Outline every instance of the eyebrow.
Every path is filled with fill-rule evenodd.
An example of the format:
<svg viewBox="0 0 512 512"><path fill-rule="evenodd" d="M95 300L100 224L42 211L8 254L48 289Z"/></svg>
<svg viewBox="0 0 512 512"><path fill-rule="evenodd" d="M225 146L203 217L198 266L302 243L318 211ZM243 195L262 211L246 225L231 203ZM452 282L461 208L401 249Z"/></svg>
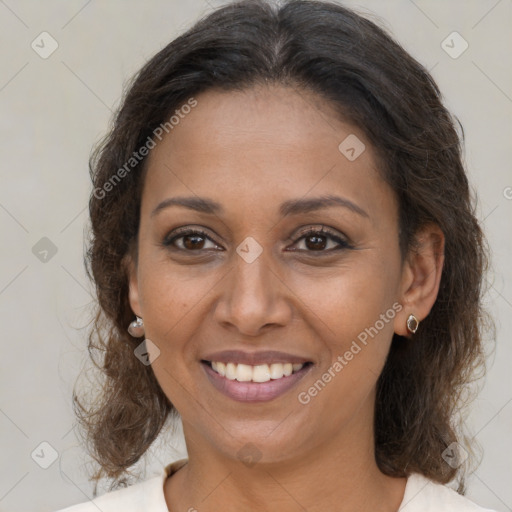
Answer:
<svg viewBox="0 0 512 512"><path fill-rule="evenodd" d="M369 218L367 212L351 201L343 197L332 195L325 195L318 197L305 199L305 198L289 200L282 203L279 208L279 213L283 217L311 212L332 207L343 207L363 217ZM192 197L174 197L166 199L157 205L155 209L151 212L150 216L153 217L163 210L173 206L181 206L202 213L218 215L224 213L223 207L217 202L208 198Z"/></svg>

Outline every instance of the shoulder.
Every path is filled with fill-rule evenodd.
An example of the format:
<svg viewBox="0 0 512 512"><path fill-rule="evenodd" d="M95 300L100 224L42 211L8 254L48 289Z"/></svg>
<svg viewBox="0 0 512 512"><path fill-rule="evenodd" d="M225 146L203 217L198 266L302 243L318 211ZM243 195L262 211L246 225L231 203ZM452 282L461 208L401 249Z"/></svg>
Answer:
<svg viewBox="0 0 512 512"><path fill-rule="evenodd" d="M142 510L150 510L153 512L168 512L163 489L166 478L174 473L187 463L187 459L181 459L166 466L160 474L144 481L124 488L109 492L92 500L82 503L57 511L58 512L103 512L138 512Z"/></svg>
<svg viewBox="0 0 512 512"><path fill-rule="evenodd" d="M424 476L416 473L409 476L406 487L403 500L398 512L428 512L432 511L441 512L495 512L479 506L464 496L460 495L454 490L446 486L430 480Z"/></svg>
<svg viewBox="0 0 512 512"><path fill-rule="evenodd" d="M122 510L126 512L145 510L152 506L156 495L156 491L163 487L163 477L158 476L128 487L109 492L92 500L63 509L57 512L98 512L99 509L103 512L112 512ZM160 511L159 509L154 509Z"/></svg>

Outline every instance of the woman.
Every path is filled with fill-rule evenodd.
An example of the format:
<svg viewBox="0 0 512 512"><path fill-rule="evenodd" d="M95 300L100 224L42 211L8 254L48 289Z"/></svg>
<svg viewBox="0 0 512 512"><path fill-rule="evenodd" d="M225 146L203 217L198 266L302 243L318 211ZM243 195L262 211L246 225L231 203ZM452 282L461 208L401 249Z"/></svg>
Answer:
<svg viewBox="0 0 512 512"><path fill-rule="evenodd" d="M76 410L100 468L93 478L111 477L120 486L128 470L148 450L170 416L180 413L189 458L168 465L159 476L65 510L80 512L92 510L205 511L225 510L461 511L484 510L444 485L458 478L461 493L468 449L459 444L461 397L473 369L483 365L481 287L487 259L484 238L476 218L461 155L461 141L432 77L378 26L338 4L292 0L277 7L263 1L249 0L220 8L170 44L147 63L131 85L110 134L91 163L94 189L90 202L92 233L88 252L89 274L96 284L99 308L90 342L91 355L100 349L98 364L106 378L97 402L88 405L75 396Z"/></svg>

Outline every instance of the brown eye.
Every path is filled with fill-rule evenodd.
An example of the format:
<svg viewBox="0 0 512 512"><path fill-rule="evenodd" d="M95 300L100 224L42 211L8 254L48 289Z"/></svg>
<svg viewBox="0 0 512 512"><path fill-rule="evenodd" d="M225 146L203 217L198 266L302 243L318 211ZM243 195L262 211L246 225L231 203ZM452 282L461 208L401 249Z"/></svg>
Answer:
<svg viewBox="0 0 512 512"><path fill-rule="evenodd" d="M327 237L325 236L311 235L307 237L305 237L305 243L307 248L313 250L320 250L324 249L327 245Z"/></svg>
<svg viewBox="0 0 512 512"><path fill-rule="evenodd" d="M321 229L310 229L304 233L293 243L296 244L303 241L305 249L299 248L298 251L313 253L315 252L323 254L343 249L348 249L352 248L348 241L334 233L323 228Z"/></svg>
<svg viewBox="0 0 512 512"><path fill-rule="evenodd" d="M198 230L184 230L171 237L167 237L163 242L164 246L189 252L197 252L209 249L218 249L219 247L205 232ZM207 246L208 242L212 244L210 247Z"/></svg>
<svg viewBox="0 0 512 512"><path fill-rule="evenodd" d="M190 235L182 236L183 242L183 246L187 249L191 250L198 249L202 249L204 245L205 241L204 237L199 235L193 234Z"/></svg>

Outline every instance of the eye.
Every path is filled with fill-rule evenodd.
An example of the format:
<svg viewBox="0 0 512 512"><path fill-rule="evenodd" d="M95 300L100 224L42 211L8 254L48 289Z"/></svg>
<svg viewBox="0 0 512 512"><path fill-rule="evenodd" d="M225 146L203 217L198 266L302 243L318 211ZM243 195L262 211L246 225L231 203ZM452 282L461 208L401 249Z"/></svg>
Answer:
<svg viewBox="0 0 512 512"><path fill-rule="evenodd" d="M328 229L321 227L320 229L316 228L309 228L298 237L294 242L295 245L302 240L304 249L298 249L298 250L307 252L328 253L339 250L352 248L351 244L346 240Z"/></svg>
<svg viewBox="0 0 512 512"><path fill-rule="evenodd" d="M334 251L353 248L349 242L334 232L323 227L319 228L309 228L301 233L300 236L293 241L294 245L302 242L305 248L291 249L291 251L296 251L314 253L330 253ZM206 250L222 250L219 245L215 243L205 231L198 229L182 228L173 232L172 236L168 235L161 244L166 247L188 252L200 252ZM212 245L208 248L208 242Z"/></svg>
<svg viewBox="0 0 512 512"><path fill-rule="evenodd" d="M174 232L174 236L168 237L163 241L163 246L170 247L190 252L195 251L199 251L207 249L215 249L219 247L204 231L196 229L185 229ZM212 243L214 247L205 247L205 245L208 241Z"/></svg>

